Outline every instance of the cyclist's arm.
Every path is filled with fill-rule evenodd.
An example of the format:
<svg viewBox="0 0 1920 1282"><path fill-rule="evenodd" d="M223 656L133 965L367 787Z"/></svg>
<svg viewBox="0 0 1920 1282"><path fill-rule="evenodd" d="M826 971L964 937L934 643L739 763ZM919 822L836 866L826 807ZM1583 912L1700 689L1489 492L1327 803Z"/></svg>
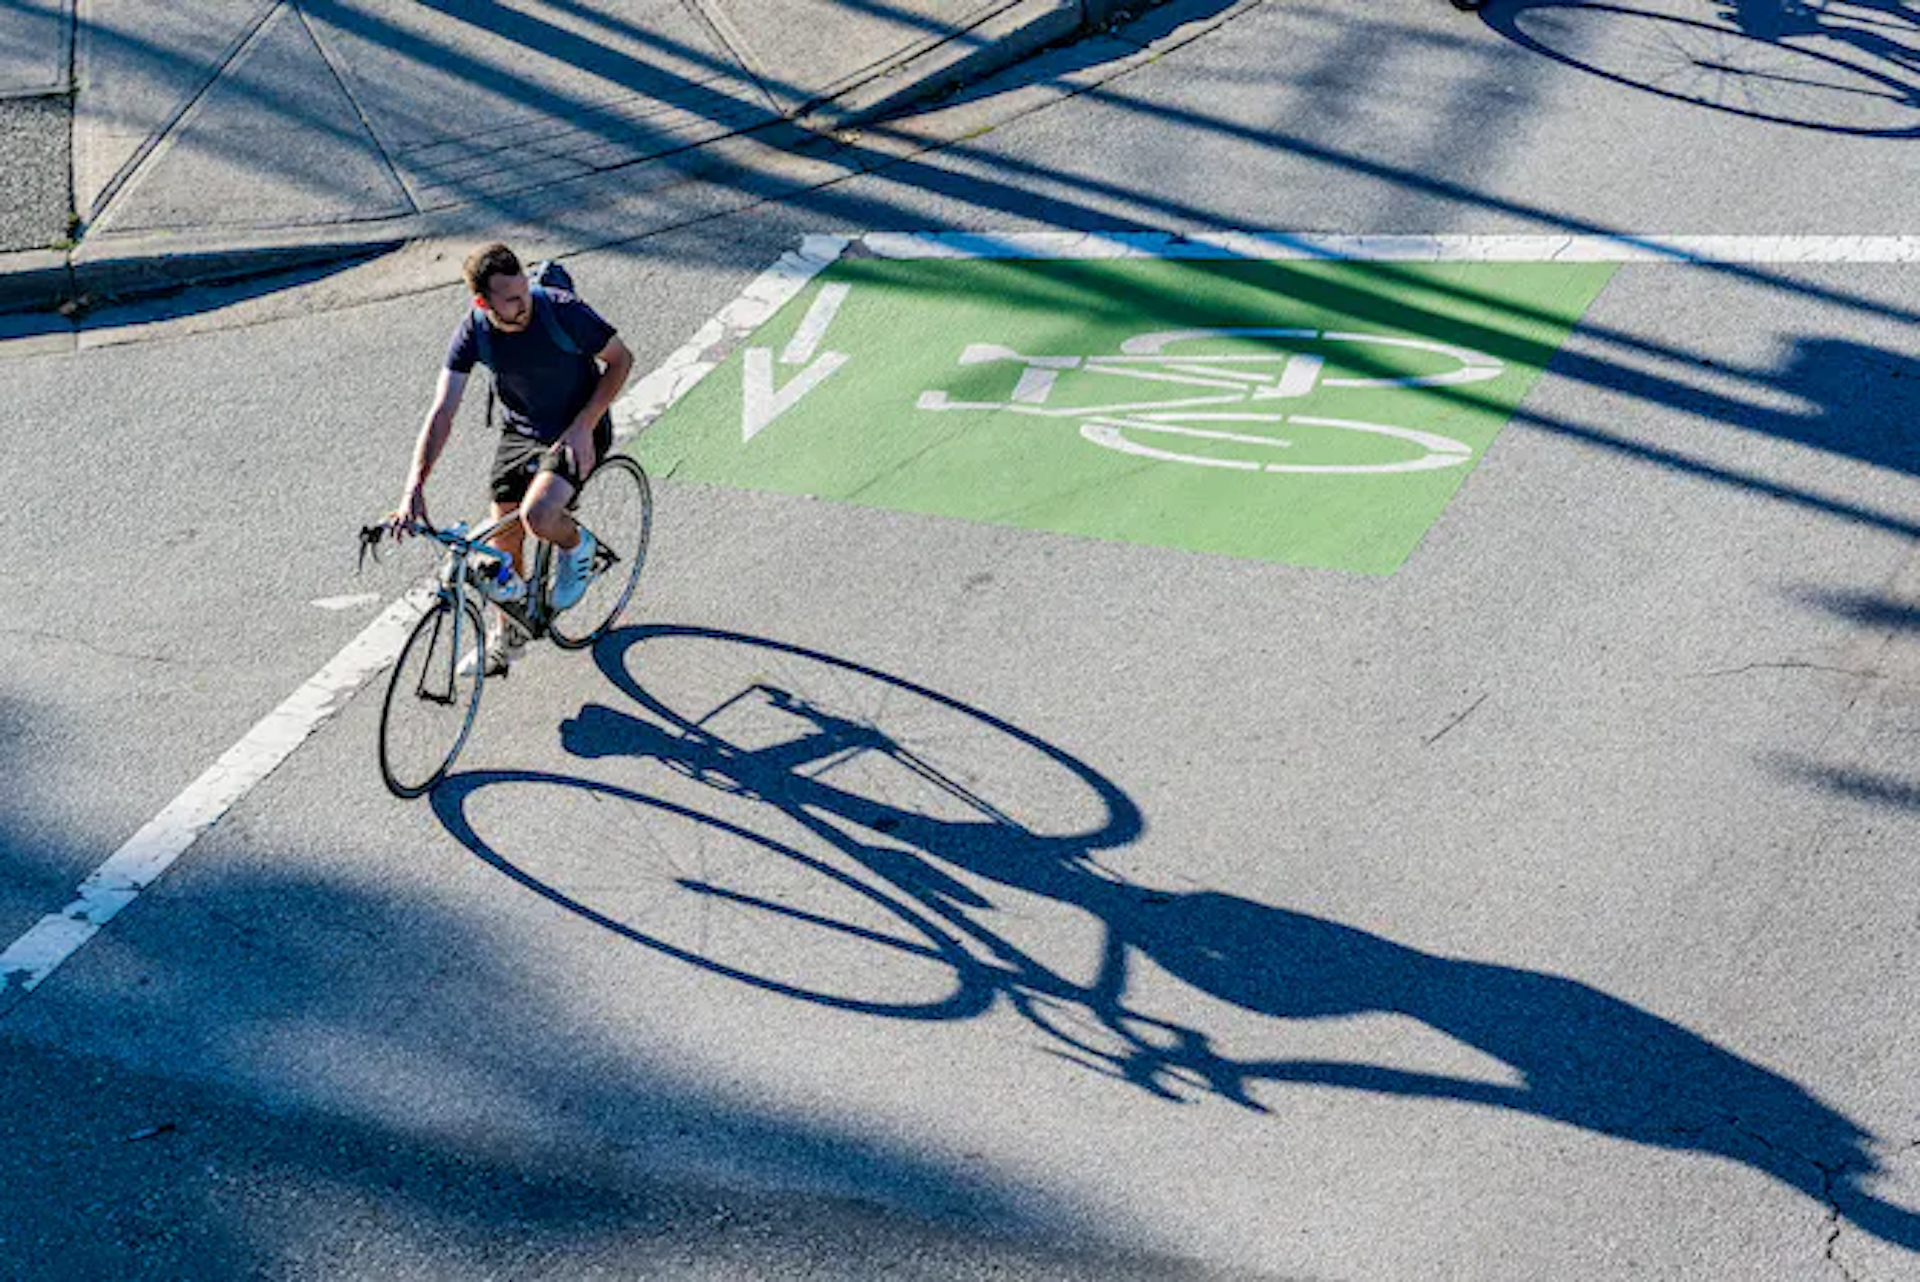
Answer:
<svg viewBox="0 0 1920 1282"><path fill-rule="evenodd" d="M424 421L415 447L412 464L400 508L395 513L395 519L427 521L424 494L425 485L450 435L469 374L444 367L440 373L433 403Z"/></svg>
<svg viewBox="0 0 1920 1282"><path fill-rule="evenodd" d="M616 335L595 356L602 368L593 393L570 426L567 437L577 460L591 459L595 428L617 398L632 369L635 358Z"/></svg>

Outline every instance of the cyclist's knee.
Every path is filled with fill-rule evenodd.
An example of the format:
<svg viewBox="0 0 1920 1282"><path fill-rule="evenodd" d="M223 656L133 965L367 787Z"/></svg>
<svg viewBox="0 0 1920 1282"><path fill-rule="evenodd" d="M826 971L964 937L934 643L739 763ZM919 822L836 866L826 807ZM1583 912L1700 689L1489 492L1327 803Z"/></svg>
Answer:
<svg viewBox="0 0 1920 1282"><path fill-rule="evenodd" d="M530 493L522 511L523 522L535 536L550 542L569 531L571 523L567 515L565 501L547 487L542 487L539 493Z"/></svg>

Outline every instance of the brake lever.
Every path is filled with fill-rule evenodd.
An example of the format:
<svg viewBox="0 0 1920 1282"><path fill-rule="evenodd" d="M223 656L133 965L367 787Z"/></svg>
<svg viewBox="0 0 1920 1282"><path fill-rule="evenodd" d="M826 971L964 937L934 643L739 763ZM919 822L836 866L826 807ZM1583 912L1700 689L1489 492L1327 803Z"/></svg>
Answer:
<svg viewBox="0 0 1920 1282"><path fill-rule="evenodd" d="M362 571L370 556L376 565L382 562L381 545L390 528L383 523L362 527L358 533L358 553L356 565L356 575Z"/></svg>

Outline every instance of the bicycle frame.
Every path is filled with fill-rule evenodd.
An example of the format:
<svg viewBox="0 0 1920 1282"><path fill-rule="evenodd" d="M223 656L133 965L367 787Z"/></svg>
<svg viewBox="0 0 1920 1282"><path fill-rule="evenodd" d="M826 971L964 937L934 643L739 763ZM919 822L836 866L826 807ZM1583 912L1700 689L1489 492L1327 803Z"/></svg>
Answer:
<svg viewBox="0 0 1920 1282"><path fill-rule="evenodd" d="M552 618L547 587L553 547L543 540L535 540L533 573L527 577L527 595L521 603L493 602L479 587L475 577L479 562L497 563L510 555L486 541L522 518L518 509L489 521L470 533L459 525L443 530L417 522L409 523L408 532L432 539L446 549L446 555L436 579L436 596L450 607L453 635L448 651L445 689L450 697L457 684L457 668L463 651L463 629L469 626L469 604L491 603L535 639L545 636ZM434 697L424 687L427 675L423 670L421 696Z"/></svg>
<svg viewBox="0 0 1920 1282"><path fill-rule="evenodd" d="M527 577L527 595L523 602L505 603L492 601L479 587L475 577L480 561L496 562L508 559L508 553L486 541L522 519L518 508L469 532L458 526L443 530L413 522L411 532L433 539L448 551L436 581L438 595L458 608L475 599L493 604L535 639L545 636L554 614L549 603L548 582L553 552L551 544L536 538L532 571Z"/></svg>

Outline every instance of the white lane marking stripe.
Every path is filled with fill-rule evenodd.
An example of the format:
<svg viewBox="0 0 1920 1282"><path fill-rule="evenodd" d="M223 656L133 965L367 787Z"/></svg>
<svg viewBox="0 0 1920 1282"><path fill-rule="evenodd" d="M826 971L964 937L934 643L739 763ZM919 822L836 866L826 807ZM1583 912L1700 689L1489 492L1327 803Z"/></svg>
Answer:
<svg viewBox="0 0 1920 1282"><path fill-rule="evenodd" d="M0 1015L42 982L165 871L251 789L283 763L304 740L339 711L359 688L390 663L431 595L418 590L394 602L335 657L261 721L101 865L78 887L75 900L59 913L47 915L0 954Z"/></svg>
<svg viewBox="0 0 1920 1282"><path fill-rule="evenodd" d="M377 593L356 594L321 598L309 602L312 606L332 612L341 612L378 604L381 598Z"/></svg>
<svg viewBox="0 0 1920 1282"><path fill-rule="evenodd" d="M795 334L781 355L781 363L787 365L806 365L812 358L827 330L851 290L848 283L833 283L822 287Z"/></svg>
<svg viewBox="0 0 1920 1282"><path fill-rule="evenodd" d="M0 953L0 1017L8 1012L116 916L358 692L374 676L393 662L411 624L432 597L421 589L394 602L333 659L255 727L82 882L71 904L37 923ZM808 235L798 252L785 255L659 368L644 378L614 407L617 438L625 439L654 421L851 244L851 235Z"/></svg>
<svg viewBox="0 0 1920 1282"><path fill-rule="evenodd" d="M1145 258L1188 260L1246 259L1285 260L1555 262L1663 262L1717 264L1782 264L1805 263L1878 264L1920 263L1920 235L1582 235L1524 234L1350 235L1238 231L1179 236L1166 233L870 233L859 239L866 252L889 259L1100 259Z"/></svg>
<svg viewBox="0 0 1920 1282"><path fill-rule="evenodd" d="M846 235L811 235L804 237L801 249L784 255L656 369L636 382L613 407L616 440L626 440L649 426L725 360L734 348L801 292L812 279L841 256L854 238Z"/></svg>

